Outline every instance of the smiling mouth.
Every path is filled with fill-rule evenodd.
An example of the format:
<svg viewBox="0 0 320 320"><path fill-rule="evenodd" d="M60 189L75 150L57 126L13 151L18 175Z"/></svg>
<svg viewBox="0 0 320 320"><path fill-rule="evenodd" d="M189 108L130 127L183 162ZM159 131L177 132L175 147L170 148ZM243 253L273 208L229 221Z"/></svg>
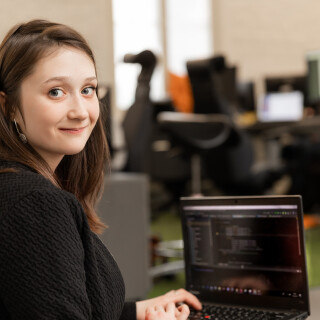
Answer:
<svg viewBox="0 0 320 320"><path fill-rule="evenodd" d="M63 131L64 132L74 134L78 134L83 132L87 126L79 128L60 128L59 130Z"/></svg>

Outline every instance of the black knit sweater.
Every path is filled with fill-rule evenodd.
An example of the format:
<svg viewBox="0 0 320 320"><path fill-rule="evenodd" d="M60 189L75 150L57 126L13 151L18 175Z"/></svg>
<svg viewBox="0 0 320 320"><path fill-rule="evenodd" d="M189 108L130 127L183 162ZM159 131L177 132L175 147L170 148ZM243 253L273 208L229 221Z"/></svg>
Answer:
<svg viewBox="0 0 320 320"><path fill-rule="evenodd" d="M0 173L0 320L15 319L32 320L59 319L64 320L105 319L136 319L135 303L124 303L124 284L118 267L112 256L96 235L90 231L86 216L78 200L71 194L56 187L46 179L32 170L19 164L0 161L0 168L19 168L16 173Z"/></svg>

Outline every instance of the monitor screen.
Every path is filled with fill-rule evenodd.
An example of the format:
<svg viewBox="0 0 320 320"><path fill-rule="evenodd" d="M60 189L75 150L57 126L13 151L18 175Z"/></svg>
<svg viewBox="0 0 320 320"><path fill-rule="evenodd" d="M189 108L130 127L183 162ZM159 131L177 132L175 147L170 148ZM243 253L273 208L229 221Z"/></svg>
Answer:
<svg viewBox="0 0 320 320"><path fill-rule="evenodd" d="M306 54L307 72L307 99L310 104L317 104L320 100L320 51L313 51Z"/></svg>
<svg viewBox="0 0 320 320"><path fill-rule="evenodd" d="M211 297L215 301L239 303L246 303L248 299L258 305L264 306L271 305L295 305L303 307L307 298L305 257L300 208L297 204L276 204L210 205L184 204L183 210L187 289L194 293Z"/></svg>
<svg viewBox="0 0 320 320"><path fill-rule="evenodd" d="M295 121L301 120L303 116L303 94L299 91L292 91L294 92L289 92L269 93L263 96L260 100L258 104L257 117L260 122Z"/></svg>

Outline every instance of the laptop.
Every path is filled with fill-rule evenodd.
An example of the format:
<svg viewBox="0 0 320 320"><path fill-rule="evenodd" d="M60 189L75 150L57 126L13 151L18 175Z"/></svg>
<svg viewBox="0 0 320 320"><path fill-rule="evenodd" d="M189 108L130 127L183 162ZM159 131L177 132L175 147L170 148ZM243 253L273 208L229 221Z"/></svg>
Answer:
<svg viewBox="0 0 320 320"><path fill-rule="evenodd" d="M191 311L190 319L224 320L275 319L295 320L306 319L310 313L304 239L302 201L300 196L249 196L247 197L204 197L200 198L186 197L180 199L184 247L186 282L186 289L197 296L205 307L202 313Z"/></svg>
<svg viewBox="0 0 320 320"><path fill-rule="evenodd" d="M298 121L303 118L303 96L302 92L298 91L293 91L291 92L286 92L268 93L260 98L257 109L257 117L259 122L287 122Z"/></svg>

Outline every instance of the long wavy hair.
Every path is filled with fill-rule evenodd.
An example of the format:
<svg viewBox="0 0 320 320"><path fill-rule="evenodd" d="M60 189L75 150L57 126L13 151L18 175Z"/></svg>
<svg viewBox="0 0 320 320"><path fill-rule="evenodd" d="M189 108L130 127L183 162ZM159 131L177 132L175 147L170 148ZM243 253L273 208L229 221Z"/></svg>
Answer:
<svg viewBox="0 0 320 320"><path fill-rule="evenodd" d="M105 227L97 215L94 207L103 185L104 174L109 162L109 152L103 125L104 109L100 103L100 116L84 148L80 153L73 155L65 155L54 173L43 158L35 151L30 144L21 142L15 129L13 119L16 109L21 107L20 90L22 81L33 72L35 66L42 57L62 46L72 47L82 51L90 57L96 67L94 56L86 40L75 30L65 25L42 20L33 20L16 26L9 31L0 45L0 91L5 94L5 102L0 108L0 159L17 162L30 167L48 179L55 185L74 194L81 204L87 216L91 230L96 233L100 233Z"/></svg>

